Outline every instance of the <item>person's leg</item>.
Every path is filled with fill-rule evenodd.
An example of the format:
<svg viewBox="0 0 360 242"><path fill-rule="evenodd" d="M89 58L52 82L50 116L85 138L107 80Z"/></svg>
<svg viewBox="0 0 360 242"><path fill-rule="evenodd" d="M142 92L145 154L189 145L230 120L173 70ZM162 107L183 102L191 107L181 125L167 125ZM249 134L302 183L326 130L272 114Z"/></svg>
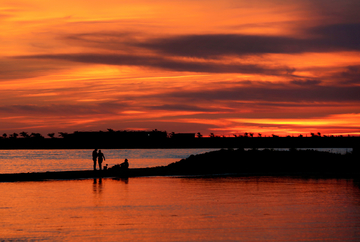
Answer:
<svg viewBox="0 0 360 242"><path fill-rule="evenodd" d="M94 170L96 170L96 160L92 160L94 161Z"/></svg>

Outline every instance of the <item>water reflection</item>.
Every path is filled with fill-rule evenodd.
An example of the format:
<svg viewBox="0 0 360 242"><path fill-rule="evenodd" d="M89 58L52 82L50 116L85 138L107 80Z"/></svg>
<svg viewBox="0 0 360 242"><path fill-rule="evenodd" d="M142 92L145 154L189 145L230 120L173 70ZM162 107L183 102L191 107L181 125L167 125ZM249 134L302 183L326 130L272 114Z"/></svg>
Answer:
<svg viewBox="0 0 360 242"><path fill-rule="evenodd" d="M112 178L112 180L118 181L122 181L123 183L128 184L129 180L129 178L127 177L123 177L125 178Z"/></svg>
<svg viewBox="0 0 360 242"><path fill-rule="evenodd" d="M3 183L0 187L0 193L5 199L0 199L0 222L1 240L53 240L64 241L77 239L103 241L300 241L321 241L325 240L338 241L355 241L359 239L360 223L359 182L345 179L305 179L262 177L220 177L206 178L142 177L144 178L115 179L103 178L68 181L34 182Z"/></svg>
<svg viewBox="0 0 360 242"><path fill-rule="evenodd" d="M102 191L102 178L96 178L94 179L93 180L93 192L96 194L100 194Z"/></svg>

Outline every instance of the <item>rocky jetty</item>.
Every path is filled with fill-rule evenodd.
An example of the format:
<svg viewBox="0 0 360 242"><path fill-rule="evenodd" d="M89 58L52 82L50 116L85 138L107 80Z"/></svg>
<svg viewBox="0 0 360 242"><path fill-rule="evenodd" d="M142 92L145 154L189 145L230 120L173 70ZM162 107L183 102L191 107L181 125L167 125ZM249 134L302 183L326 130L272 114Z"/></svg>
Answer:
<svg viewBox="0 0 360 242"><path fill-rule="evenodd" d="M170 164L166 166L145 168L136 168L122 169L120 165L116 165L106 170L100 171L72 171L29 173L5 174L0 174L0 182L25 181L34 181L56 179L81 179L105 177L126 177L149 176L168 176L207 175L258 176L299 176L343 178L360 178L360 171L357 165L360 161L359 156L352 154L337 154L312 150L300 150L292 149L289 151L280 151L267 149L263 150L225 149L209 152L203 154L193 155L185 159Z"/></svg>

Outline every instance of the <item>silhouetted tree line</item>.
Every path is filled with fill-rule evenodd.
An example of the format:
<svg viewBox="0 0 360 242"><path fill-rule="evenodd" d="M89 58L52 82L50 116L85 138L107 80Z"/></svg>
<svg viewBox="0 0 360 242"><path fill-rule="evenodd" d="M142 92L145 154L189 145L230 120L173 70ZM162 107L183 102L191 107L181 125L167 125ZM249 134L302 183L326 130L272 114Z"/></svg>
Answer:
<svg viewBox="0 0 360 242"><path fill-rule="evenodd" d="M134 130L128 131L129 130L115 131L112 129L107 129L107 131L75 131L74 133L58 132L58 137L55 137L55 133L48 133L47 136L51 138L72 138L87 137L85 138L93 137L95 138L101 136L125 136L129 137L131 136L139 138L149 137L150 136L155 137L153 136L164 138L203 138L204 136L200 132L196 133L178 133L172 132L168 133L165 131L158 131L157 129L150 131L138 131ZM20 133L13 133L9 134L3 133L0 139L15 139L19 137L22 138L27 138L44 139L45 137L39 133L30 133L24 131ZM246 132L243 134L234 134L231 136L227 137L224 135L220 136L213 133L209 133L209 138L231 138L232 136L235 138L249 138L259 137L257 138L266 137L259 133L255 134ZM310 137L314 138L319 137L317 138L324 137L322 138L333 137L345 137L342 135L335 136L333 135L323 135L319 132L315 133L310 133ZM288 135L287 138L294 137L304 137L304 135L300 134L297 136L292 136ZM281 137L272 133L270 137L276 138ZM356 137L354 136L346 135L349 137Z"/></svg>
<svg viewBox="0 0 360 242"><path fill-rule="evenodd" d="M273 134L267 137L259 133L246 132L243 134L235 135L228 137L224 136L218 136L211 132L209 137L204 137L200 132L196 133L180 133L161 131L156 129L149 131L119 130L108 129L107 131L76 131L72 133L58 132L58 136L54 133L49 133L47 139L39 133L31 133L25 132L8 134L4 133L0 138L0 148L6 149L7 148L87 148L91 149L96 147L109 148L230 148L237 148L241 147L250 148L273 148L280 147L289 148L293 147L300 148L340 147L351 148L359 145L359 141L360 137L346 136L327 136L320 133L312 133L308 136L300 135L296 137L291 136L283 137Z"/></svg>

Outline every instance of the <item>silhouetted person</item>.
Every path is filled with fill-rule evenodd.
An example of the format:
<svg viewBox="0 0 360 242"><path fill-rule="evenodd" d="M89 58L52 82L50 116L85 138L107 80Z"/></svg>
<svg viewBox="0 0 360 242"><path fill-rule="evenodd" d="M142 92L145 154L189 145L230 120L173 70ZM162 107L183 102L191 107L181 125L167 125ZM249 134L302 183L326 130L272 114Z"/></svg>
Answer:
<svg viewBox="0 0 360 242"><path fill-rule="evenodd" d="M120 164L120 167L123 169L128 169L129 165L128 161L126 158L124 162Z"/></svg>
<svg viewBox="0 0 360 242"><path fill-rule="evenodd" d="M102 170L102 165L103 159L105 162L105 157L103 153L102 153L100 149L98 153L98 158L99 170Z"/></svg>
<svg viewBox="0 0 360 242"><path fill-rule="evenodd" d="M92 155L94 164L93 168L94 166L94 170L96 170L96 164L98 155L97 150L96 148L92 153Z"/></svg>

